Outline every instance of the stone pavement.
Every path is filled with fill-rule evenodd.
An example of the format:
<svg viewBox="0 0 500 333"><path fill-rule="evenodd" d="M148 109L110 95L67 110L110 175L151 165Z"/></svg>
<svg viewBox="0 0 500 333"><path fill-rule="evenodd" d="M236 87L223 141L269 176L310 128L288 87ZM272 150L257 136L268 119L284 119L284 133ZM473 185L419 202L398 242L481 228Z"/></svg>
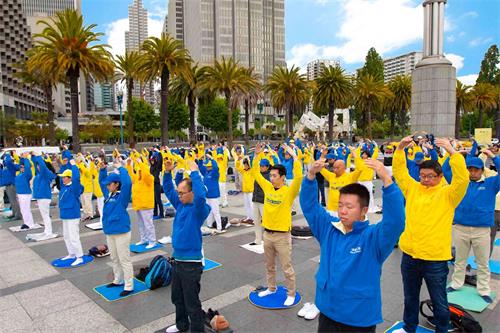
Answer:
<svg viewBox="0 0 500 333"><path fill-rule="evenodd" d="M138 294L123 300L108 302L92 289L98 285L111 281L112 275L109 257L98 259L83 267L72 269L56 269L49 264L53 259L66 255L63 238L58 238L38 243L26 243L24 233L12 233L7 227L22 224L17 221L0 223L0 332L160 332L175 321L174 307L170 300L170 287ZM259 285L265 285L264 272L264 257L244 249L238 246L253 241L253 229L243 226L230 228L227 233L215 236L204 237L204 250L207 258L222 263L222 267L203 273L200 294L204 309L217 309L228 319L235 332L316 332L317 320L309 321L299 318L296 314L304 302L314 301L315 285L314 275L319 261L319 249L316 240L293 240L293 262L297 277L297 286L304 299L301 305L291 309L271 311L258 308L250 304L247 299L249 292ZM382 286L384 322L378 326L377 331L382 332L402 317L403 306L402 285L399 265L402 252L396 249L386 262L383 269ZM485 332L500 332L499 312L494 303L482 313L474 315L480 322ZM131 254L135 272L148 264L156 254L170 255L172 248L168 244L164 249L142 254ZM81 225L81 240L85 251L96 244L105 243L105 238L101 231L93 231ZM231 206L222 210L222 216L243 217L244 212L242 195L229 196ZM158 238L170 234L172 218L155 221ZM51 207L55 231L61 233L62 229L57 207ZM129 209L133 227L132 242L138 241L135 212ZM500 295L500 276L492 276L492 288ZM300 210L293 220L294 225L306 224ZM34 201L33 210L35 221L42 221ZM372 215L369 220L374 224L380 220L381 215ZM376 202L380 203L380 186L376 186ZM421 298L429 298L424 286ZM495 257L500 259L500 250L497 246ZM283 282L283 275L279 272L278 280Z"/></svg>

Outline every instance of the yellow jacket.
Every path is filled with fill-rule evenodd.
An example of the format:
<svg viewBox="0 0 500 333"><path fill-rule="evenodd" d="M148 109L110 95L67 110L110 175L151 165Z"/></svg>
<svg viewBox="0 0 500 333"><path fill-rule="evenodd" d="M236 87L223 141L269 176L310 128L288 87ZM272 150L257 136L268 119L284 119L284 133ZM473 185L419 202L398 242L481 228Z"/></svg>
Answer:
<svg viewBox="0 0 500 333"><path fill-rule="evenodd" d="M403 150L396 150L393 159L393 175L406 200L406 227L400 238L399 245L402 251L416 259L442 261L451 259L452 231L452 226L454 211L461 201L465 194L469 183L469 177L464 158L457 152L450 157L450 165L453 175L451 185L439 185L432 187L427 187L422 185L409 176L406 164L405 154Z"/></svg>
<svg viewBox="0 0 500 333"><path fill-rule="evenodd" d="M80 182L81 184L84 188L84 193L93 193L93 178L89 167L86 166L85 163L81 162L77 164L80 174Z"/></svg>
<svg viewBox="0 0 500 333"><path fill-rule="evenodd" d="M254 190L254 185L255 181L251 169L245 170L243 166L243 164L241 160L237 160L235 164L236 169L242 176L242 191L245 193L252 193Z"/></svg>
<svg viewBox="0 0 500 333"><path fill-rule="evenodd" d="M361 147L356 148L356 155L354 159L355 165L355 169L361 168L362 171L359 177L358 181L371 181L375 178L375 173L373 169L365 167L364 160L360 157L361 155ZM370 158L376 160L378 156L379 150L377 145L374 149L373 156Z"/></svg>
<svg viewBox="0 0 500 333"><path fill-rule="evenodd" d="M329 182L329 190L327 206L327 210L332 211L337 211L340 193L339 190L344 186L358 181L358 179L362 172L362 169L355 168L357 169L350 173L345 172L338 178L335 173L331 172L325 168L323 168L320 173L322 174L325 180Z"/></svg>
<svg viewBox="0 0 500 333"><path fill-rule="evenodd" d="M132 184L132 208L137 211L140 210L154 209L154 178L149 169L148 163L143 161L135 164L133 169L131 165L127 164L126 168L131 178Z"/></svg>
<svg viewBox="0 0 500 333"><path fill-rule="evenodd" d="M259 163L262 158L261 154L253 161L252 170L251 168L254 178L263 190L265 198L264 201L264 209L262 221L262 227L270 230L290 232L291 228L292 217L291 216L291 208L294 200L298 194L300 189L302 178L302 165L298 159L294 161L293 168L293 180L289 187L285 185L276 190L270 182L264 178L260 172Z"/></svg>
<svg viewBox="0 0 500 333"><path fill-rule="evenodd" d="M98 198L103 197L103 195L99 182L99 171L97 166L92 162L90 164L90 171L92 179L93 191L94 195Z"/></svg>
<svg viewBox="0 0 500 333"><path fill-rule="evenodd" d="M224 149L224 153L222 154L216 154L215 149L212 153L217 164L219 169L219 182L224 184L227 180L227 176L228 162L229 158L228 157L228 153L226 149Z"/></svg>

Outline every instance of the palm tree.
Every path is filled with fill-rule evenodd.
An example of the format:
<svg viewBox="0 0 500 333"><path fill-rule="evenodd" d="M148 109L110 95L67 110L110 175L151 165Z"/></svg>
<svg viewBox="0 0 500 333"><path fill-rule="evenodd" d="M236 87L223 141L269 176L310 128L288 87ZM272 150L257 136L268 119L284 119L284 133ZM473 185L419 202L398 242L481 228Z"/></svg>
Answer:
<svg viewBox="0 0 500 333"><path fill-rule="evenodd" d="M470 92L471 86L467 85L464 85L461 81L457 80L456 83L456 97L455 130L455 138L460 138L461 118L461 114L470 108L471 104L471 96Z"/></svg>
<svg viewBox="0 0 500 333"><path fill-rule="evenodd" d="M175 39L166 33L162 33L160 37L150 37L145 40L141 48L143 61L139 69L144 75L148 82L160 78L161 94L160 108L161 138L162 145L168 145L168 105L169 83L171 76L182 76L189 77L190 65L192 61L188 51L183 47L182 42Z"/></svg>
<svg viewBox="0 0 500 333"><path fill-rule="evenodd" d="M277 109L286 109L286 129L287 135L290 135L293 128L293 111L297 108L305 104L309 100L309 96L311 85L306 79L305 75L299 73L299 68L294 66L290 69L280 66L275 68L268 79L264 88L266 93L270 93L273 106Z"/></svg>
<svg viewBox="0 0 500 333"><path fill-rule="evenodd" d="M372 139L372 112L381 107L385 99L390 98L392 95L391 91L384 85L383 81L379 81L369 74L362 74L357 78L354 96L355 105L367 115L367 122L368 138Z"/></svg>
<svg viewBox="0 0 500 333"><path fill-rule="evenodd" d="M351 81L339 64L334 66L323 66L322 72L316 80L316 89L314 93L314 104L319 108L328 108L328 139L333 141L334 113L336 107L346 107L352 88Z"/></svg>
<svg viewBox="0 0 500 333"><path fill-rule="evenodd" d="M411 77L407 75L398 75L388 83L388 87L392 94L392 98L389 99L389 103L391 127L391 141L395 134L395 121L396 115L399 115L400 125L402 126L401 131L401 135L404 136L405 134L405 122L407 110L409 110L411 103L412 84Z"/></svg>
<svg viewBox="0 0 500 333"><path fill-rule="evenodd" d="M133 121L132 98L132 92L134 88L134 83L141 78L141 73L139 70L141 63L141 54L137 51L127 51L124 56L118 55L116 58L116 68L118 71L118 79L125 82L126 86L127 94L127 110L128 132L129 142L130 148L135 148L134 125Z"/></svg>
<svg viewBox="0 0 500 333"><path fill-rule="evenodd" d="M185 102L187 100L190 116L189 137L190 141L192 142L196 141L195 113L197 100L199 101L201 97L206 95L207 91L202 88L206 71L206 67L200 67L196 64L192 66L191 65L188 77L182 76L177 77L171 81L171 87L170 87L172 95L178 102Z"/></svg>
<svg viewBox="0 0 500 333"><path fill-rule="evenodd" d="M472 97L472 102L474 106L478 108L479 112L479 116L478 125L481 128L483 125L483 114L485 110L490 110L494 109L497 105L494 86L488 83L477 83L472 89L471 93Z"/></svg>
<svg viewBox="0 0 500 333"><path fill-rule="evenodd" d="M233 127L232 116L237 104L233 99L239 93L243 94L247 92L248 87L245 81L246 81L245 70L239 63L232 58L228 58L222 57L220 61L216 59L213 66L206 67L206 73L204 80L203 87L213 92L217 92L224 95L228 109L227 121L228 125L228 145L232 148L233 134Z"/></svg>
<svg viewBox="0 0 500 333"><path fill-rule="evenodd" d="M47 67L48 71L56 63L57 74L65 75L69 80L71 95L72 130L73 142L73 148L75 152L80 152L79 127L78 123L79 103L78 79L82 73L85 77L91 75L99 81L105 81L113 75L114 65L111 59L111 54L107 51L108 45L99 44L100 38L105 34L93 32L95 24L84 26L83 17L76 10L68 9L55 14L49 21L42 20L37 23L44 26L43 32L35 35L35 44L39 49L28 65L29 70L39 67Z"/></svg>

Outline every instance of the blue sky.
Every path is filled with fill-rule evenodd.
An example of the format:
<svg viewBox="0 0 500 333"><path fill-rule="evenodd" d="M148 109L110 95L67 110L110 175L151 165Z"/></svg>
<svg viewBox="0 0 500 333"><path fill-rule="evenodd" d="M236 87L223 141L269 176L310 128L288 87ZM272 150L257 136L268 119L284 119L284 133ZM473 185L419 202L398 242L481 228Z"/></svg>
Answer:
<svg viewBox="0 0 500 333"><path fill-rule="evenodd" d="M384 58L422 49L422 0L285 0L286 55L288 65L294 64L303 67L307 62L318 58L337 59L347 71L353 71L362 66L367 50L373 45ZM445 8L445 52L457 69L457 75L468 83L473 83L480 67L480 63L489 45L500 43L500 0L449 0ZM133 0L82 0L83 12L87 24L94 23L98 24L97 30L107 34L102 39L112 46L114 53L122 53L124 48L124 32L128 27L128 6ZM144 6L149 12L149 33L155 35L160 34L164 16L167 12L168 0L143 0Z"/></svg>

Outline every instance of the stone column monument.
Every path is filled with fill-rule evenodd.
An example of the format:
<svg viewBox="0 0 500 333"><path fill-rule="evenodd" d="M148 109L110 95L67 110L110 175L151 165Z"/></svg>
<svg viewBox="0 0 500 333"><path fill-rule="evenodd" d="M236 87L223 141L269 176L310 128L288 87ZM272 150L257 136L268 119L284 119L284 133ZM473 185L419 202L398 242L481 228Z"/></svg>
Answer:
<svg viewBox="0 0 500 333"><path fill-rule="evenodd" d="M454 137L456 92L456 69L452 66L451 62L444 57L443 52L444 28L444 6L448 0L423 0L424 16L423 57L412 73L411 127L412 131L424 131L440 136Z"/></svg>

